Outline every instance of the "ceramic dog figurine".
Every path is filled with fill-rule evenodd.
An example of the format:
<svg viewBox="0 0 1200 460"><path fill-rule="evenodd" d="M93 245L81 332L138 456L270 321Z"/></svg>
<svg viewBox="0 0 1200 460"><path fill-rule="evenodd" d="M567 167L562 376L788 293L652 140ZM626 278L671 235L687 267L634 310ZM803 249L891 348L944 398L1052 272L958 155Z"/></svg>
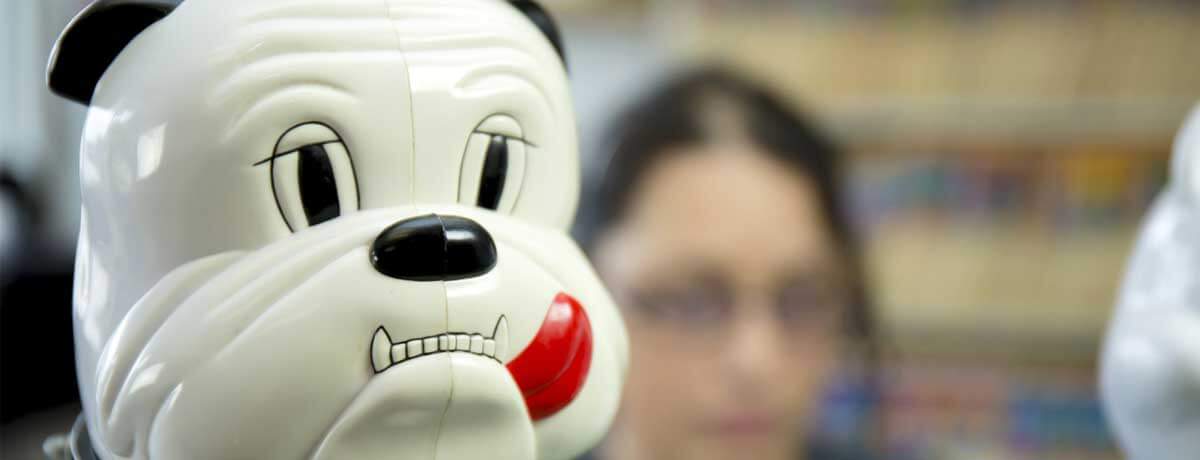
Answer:
<svg viewBox="0 0 1200 460"><path fill-rule="evenodd" d="M1170 182L1155 204L1144 225L1127 273L1117 310L1109 331L1102 358L1101 389L1107 413L1130 460L1194 460L1200 453L1200 109L1198 105L1176 140L1171 166Z"/></svg>
<svg viewBox="0 0 1200 460"><path fill-rule="evenodd" d="M563 60L552 21L534 2L491 0L187 0L178 5L144 0L102 0L90 6L61 34L47 76L53 91L89 106L81 152L83 207L76 270L75 335L86 445L101 459L567 459L585 451L603 436L616 409L627 363L627 341L620 316L581 252L565 232L575 211L579 182L577 143Z"/></svg>

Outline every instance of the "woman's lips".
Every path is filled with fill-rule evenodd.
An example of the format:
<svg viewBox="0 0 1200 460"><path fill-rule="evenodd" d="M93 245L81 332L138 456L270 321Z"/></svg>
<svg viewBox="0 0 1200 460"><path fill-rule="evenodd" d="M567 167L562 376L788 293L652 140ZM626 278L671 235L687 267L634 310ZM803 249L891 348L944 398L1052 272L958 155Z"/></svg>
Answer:
<svg viewBox="0 0 1200 460"><path fill-rule="evenodd" d="M523 395L531 417L535 421L549 417L564 408L578 395L587 376L592 354L592 332L587 315L577 300L564 293L560 293L555 298L540 329L529 346L506 365Z"/></svg>
<svg viewBox="0 0 1200 460"><path fill-rule="evenodd" d="M748 436L761 436L774 432L778 424L776 418L772 417L765 413L742 413L738 414L729 414L719 417L709 424L709 431L715 434L739 437Z"/></svg>

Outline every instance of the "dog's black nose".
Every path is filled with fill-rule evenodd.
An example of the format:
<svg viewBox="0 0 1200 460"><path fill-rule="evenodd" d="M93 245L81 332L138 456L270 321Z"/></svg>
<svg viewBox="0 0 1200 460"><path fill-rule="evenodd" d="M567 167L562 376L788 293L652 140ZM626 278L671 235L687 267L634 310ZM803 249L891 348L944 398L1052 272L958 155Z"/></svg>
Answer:
<svg viewBox="0 0 1200 460"><path fill-rule="evenodd" d="M438 281L464 279L484 275L496 265L496 250L494 242L489 233L476 222L462 217L431 215L402 220L384 230L372 244L370 256L373 265L377 271L392 278L417 281Z"/></svg>

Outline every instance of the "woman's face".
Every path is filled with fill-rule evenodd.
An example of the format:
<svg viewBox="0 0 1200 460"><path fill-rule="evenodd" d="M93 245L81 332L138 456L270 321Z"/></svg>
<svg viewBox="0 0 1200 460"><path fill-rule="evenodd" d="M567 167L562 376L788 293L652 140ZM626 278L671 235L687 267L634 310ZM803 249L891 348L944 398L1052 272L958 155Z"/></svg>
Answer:
<svg viewBox="0 0 1200 460"><path fill-rule="evenodd" d="M840 350L843 315L848 297L842 269L810 179L750 146L688 147L683 154L662 156L637 185L623 219L601 237L596 249L598 269L623 308L631 340L632 364L624 402L609 453L621 459L798 458L804 433Z"/></svg>

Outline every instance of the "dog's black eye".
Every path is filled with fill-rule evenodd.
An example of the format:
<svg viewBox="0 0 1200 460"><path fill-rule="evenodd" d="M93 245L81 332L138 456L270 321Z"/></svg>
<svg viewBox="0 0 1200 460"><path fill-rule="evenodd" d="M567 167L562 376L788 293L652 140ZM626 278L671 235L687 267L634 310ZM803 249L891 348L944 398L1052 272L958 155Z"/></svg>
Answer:
<svg viewBox="0 0 1200 460"><path fill-rule="evenodd" d="M480 181L479 192L476 205L480 207L497 211L504 187L508 170L508 139L501 135L492 135L486 153Z"/></svg>
<svg viewBox="0 0 1200 460"><path fill-rule="evenodd" d="M299 156L298 177L300 198L309 226L314 226L338 216L341 212L335 175L327 152L323 145L310 145L301 148L297 154Z"/></svg>
<svg viewBox="0 0 1200 460"><path fill-rule="evenodd" d="M316 123L306 123L290 130L282 136L277 145L275 154L257 164L269 164L272 186L278 207L287 226L294 231L326 222L359 208L358 190L352 162L345 144L328 126Z"/></svg>
<svg viewBox="0 0 1200 460"><path fill-rule="evenodd" d="M470 205L503 213L511 213L517 205L525 172L527 142L519 137L520 127L513 118L502 115L490 117L470 135L461 165L458 203Z"/></svg>

